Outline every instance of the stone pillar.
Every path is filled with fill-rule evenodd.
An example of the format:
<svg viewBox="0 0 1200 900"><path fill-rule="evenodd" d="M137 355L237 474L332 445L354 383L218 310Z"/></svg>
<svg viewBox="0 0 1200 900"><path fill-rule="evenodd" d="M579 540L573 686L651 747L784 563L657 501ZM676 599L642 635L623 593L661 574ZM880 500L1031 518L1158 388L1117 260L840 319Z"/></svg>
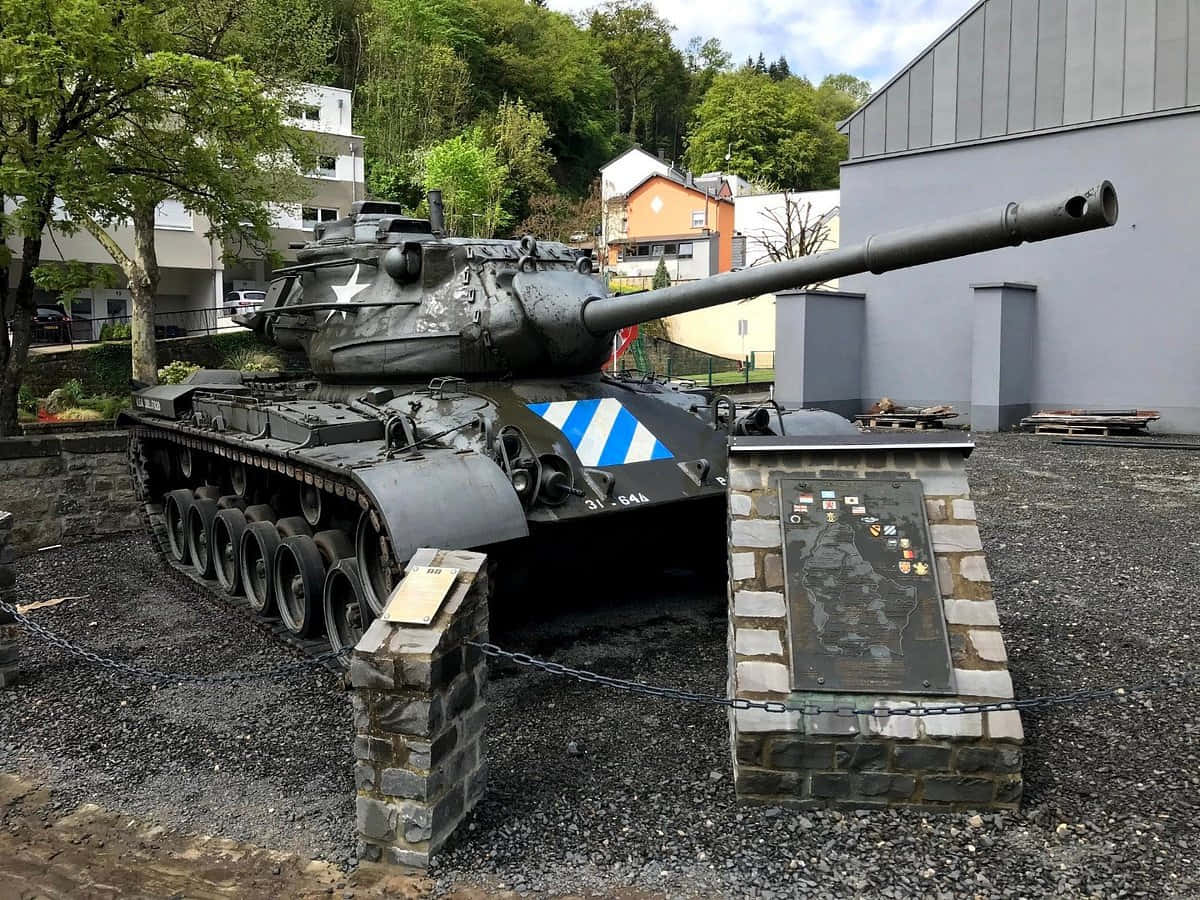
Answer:
<svg viewBox="0 0 1200 900"><path fill-rule="evenodd" d="M1033 380L1033 346L1036 306L1036 286L1031 284L1000 282L971 285L974 293L974 316L971 358L972 370L970 424L975 431L994 431L1012 427L1031 412Z"/></svg>
<svg viewBox="0 0 1200 900"><path fill-rule="evenodd" d="M786 404L823 408L850 417L863 411L862 382L865 317L865 294L840 291L795 290L776 293L776 371L775 398Z"/></svg>
<svg viewBox="0 0 1200 900"><path fill-rule="evenodd" d="M818 438L741 437L731 440L730 477L729 696L827 708L850 706L860 709L999 701L1013 696L1005 649L965 471L970 441L953 434L926 437L865 434L855 437ZM935 573L947 635L956 696L927 696L881 691L867 694L794 689L791 636L815 625L796 615L796 592L805 589L786 573L778 487L781 477L813 479L918 479L922 484ZM1007 711L915 718L778 713L751 709L731 712L730 722L736 793L743 802L780 806L874 808L898 804L946 810L962 808L1015 808L1020 798L1022 728L1018 712Z"/></svg>
<svg viewBox="0 0 1200 900"><path fill-rule="evenodd" d="M18 672L18 642L22 631L12 617L0 609L0 689L15 682ZM15 577L12 567L15 553L10 541L14 518L11 512L0 511L0 599L10 604L15 604L16 598L13 588Z"/></svg>
<svg viewBox="0 0 1200 900"><path fill-rule="evenodd" d="M351 664L355 736L356 815L360 859L424 868L483 795L486 782L486 763L483 746L487 668L483 654L466 642L488 640L488 587L485 555L469 552L419 549L408 565L457 568L461 571L432 623L428 626L400 625L376 619L356 647Z"/></svg>

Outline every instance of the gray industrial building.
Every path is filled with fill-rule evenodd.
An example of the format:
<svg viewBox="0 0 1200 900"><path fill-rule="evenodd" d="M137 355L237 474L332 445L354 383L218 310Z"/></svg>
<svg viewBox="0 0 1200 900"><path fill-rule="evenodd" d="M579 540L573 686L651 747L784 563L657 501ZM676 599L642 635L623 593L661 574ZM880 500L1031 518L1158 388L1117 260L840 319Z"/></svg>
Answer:
<svg viewBox="0 0 1200 900"><path fill-rule="evenodd" d="M1036 408L1153 408L1162 411L1159 431L1200 431L1200 226L1200 0L982 0L842 124L849 138L849 157L841 169L841 244L852 245L872 234L1005 202L1112 181L1119 193L1120 219L1116 228L887 274L842 279L840 294L779 297L776 346L803 348L777 366L779 399L849 409L885 395L907 404L952 403L981 431L1009 425Z"/></svg>

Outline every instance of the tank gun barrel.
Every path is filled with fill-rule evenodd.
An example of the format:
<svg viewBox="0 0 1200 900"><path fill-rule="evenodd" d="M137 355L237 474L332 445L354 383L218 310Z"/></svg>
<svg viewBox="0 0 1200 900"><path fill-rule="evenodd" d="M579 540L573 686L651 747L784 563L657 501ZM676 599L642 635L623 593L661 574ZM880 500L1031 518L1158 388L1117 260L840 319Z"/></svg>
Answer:
<svg viewBox="0 0 1200 900"><path fill-rule="evenodd" d="M1107 179L1085 192L1025 202L1016 202L931 223L873 235L861 243L823 253L722 274L657 290L620 297L588 300L582 310L584 324L594 335L658 318L745 298L865 272L880 274L884 272L1112 226L1118 216L1117 192Z"/></svg>

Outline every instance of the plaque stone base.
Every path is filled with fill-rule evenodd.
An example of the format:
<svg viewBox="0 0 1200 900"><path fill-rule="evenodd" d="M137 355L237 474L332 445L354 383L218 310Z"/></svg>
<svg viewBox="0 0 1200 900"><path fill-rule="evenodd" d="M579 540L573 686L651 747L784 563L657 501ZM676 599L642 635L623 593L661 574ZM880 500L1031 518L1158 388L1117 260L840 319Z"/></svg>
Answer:
<svg viewBox="0 0 1200 900"><path fill-rule="evenodd" d="M996 701L1013 697L1003 640L965 472L965 460L974 445L957 433L939 435L731 438L729 468L730 559L729 692L732 697L861 709ZM743 802L775 806L865 808L912 806L943 810L1016 807L1020 799L1022 727L1017 711L922 717L843 716L739 710L730 715L736 793ZM880 498L883 487L911 488L912 478L920 482L927 528L920 542L921 523L891 510ZM940 692L919 693L929 663L948 654L952 679ZM901 670L916 674L918 692L895 673ZM848 497L847 480L861 480L865 488ZM817 672L830 673L820 690L811 689ZM835 507L824 508L821 493L835 493ZM885 527L901 521L898 533Z"/></svg>

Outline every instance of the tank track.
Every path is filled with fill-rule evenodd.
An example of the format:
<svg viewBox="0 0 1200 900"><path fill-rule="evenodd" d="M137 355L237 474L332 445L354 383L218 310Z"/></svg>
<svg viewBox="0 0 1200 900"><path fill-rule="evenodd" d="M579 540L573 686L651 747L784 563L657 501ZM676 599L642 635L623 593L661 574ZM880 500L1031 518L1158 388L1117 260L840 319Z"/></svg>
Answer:
<svg viewBox="0 0 1200 900"><path fill-rule="evenodd" d="M150 441L158 441L272 473L294 483L298 488L305 484L356 504L370 519L377 531L382 532L382 518L367 496L353 487L350 483L273 456L223 444L201 436L169 428L156 428L138 423L131 426L128 455L130 473L135 495L141 505L143 522L165 567L175 575L184 578L219 608L232 612L246 624L289 648L298 657L314 658L329 651L330 645L326 637L306 638L292 634L278 616L262 617L252 610L243 596L231 596L214 580L204 578L194 566L177 561L171 552L164 506L152 485L148 445ZM380 539L382 557L395 578L398 570L390 556L390 546L386 537ZM345 675L345 668L335 659L323 659L321 665L339 675Z"/></svg>

